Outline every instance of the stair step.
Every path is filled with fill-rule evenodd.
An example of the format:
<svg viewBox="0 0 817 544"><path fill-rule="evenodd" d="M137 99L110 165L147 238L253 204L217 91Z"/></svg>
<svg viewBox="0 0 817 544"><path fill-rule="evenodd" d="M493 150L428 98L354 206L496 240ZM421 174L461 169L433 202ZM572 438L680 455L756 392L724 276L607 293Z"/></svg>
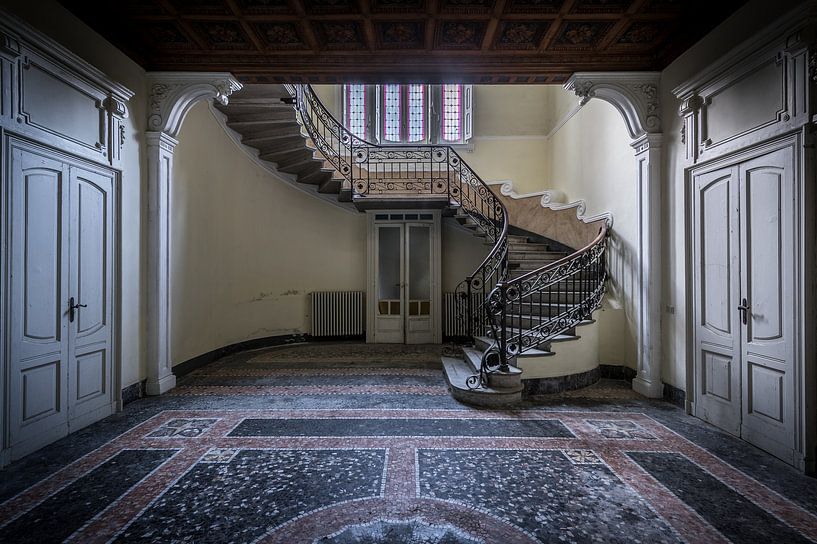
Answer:
<svg viewBox="0 0 817 544"><path fill-rule="evenodd" d="M304 147L304 139L299 136L288 138L276 142L263 152L264 155L281 154L296 151L298 151L312 158L312 154Z"/></svg>
<svg viewBox="0 0 817 544"><path fill-rule="evenodd" d="M305 177L315 172L323 170L320 163L310 159L305 161L284 166L278 165L278 172L285 172L288 174L294 174L299 177Z"/></svg>
<svg viewBox="0 0 817 544"><path fill-rule="evenodd" d="M252 145L258 147L258 143L272 142L276 143L282 139L293 138L298 138L304 140L300 133L297 126L290 124L274 124L270 125L266 124L260 125L250 127L242 127L240 133L242 136L242 142L248 145Z"/></svg>
<svg viewBox="0 0 817 544"><path fill-rule="evenodd" d="M558 261L562 257L555 257L539 259L530 259L520 260L514 259L509 256L508 260L509 268L512 270L524 270L529 271L538 269L546 266Z"/></svg>
<svg viewBox="0 0 817 544"><path fill-rule="evenodd" d="M478 349L484 351L494 344L494 340L486 336L480 336L475 338L475 344ZM546 350L536 349L535 348L525 352L517 357L535 357L550 356L554 355L554 352Z"/></svg>
<svg viewBox="0 0 817 544"><path fill-rule="evenodd" d="M264 124L285 123L298 123L293 112L279 109L259 112L245 111L222 110L228 117L227 125L231 127L242 126L251 126Z"/></svg>
<svg viewBox="0 0 817 544"><path fill-rule="evenodd" d="M340 189L342 184L340 179L333 178L330 176L327 180L321 183L318 190L321 193L332 194L336 194Z"/></svg>
<svg viewBox="0 0 817 544"><path fill-rule="evenodd" d="M569 289L564 290L548 292L538 292L525 296L521 303L524 304L534 304L547 303L545 304L567 303L572 304L580 301L587 296L585 291L576 291Z"/></svg>
<svg viewBox="0 0 817 544"><path fill-rule="evenodd" d="M304 148L304 137L295 132L276 132L259 136L245 137L240 140L242 144L251 146L260 149L276 151L284 149L291 150Z"/></svg>
<svg viewBox="0 0 817 544"><path fill-rule="evenodd" d="M296 150L278 151L258 154L261 159L273 162L278 163L280 171L282 166L305 159L312 160L311 153L303 149L294 149Z"/></svg>
<svg viewBox="0 0 817 544"><path fill-rule="evenodd" d="M230 100L227 105L219 105L218 108L230 116L244 114L261 114L287 116L292 119L295 119L295 109L290 105L286 105L282 104L278 101L266 100L252 100L244 101L237 99L235 100Z"/></svg>
<svg viewBox="0 0 817 544"><path fill-rule="evenodd" d="M299 176L297 180L301 183L321 186L320 185L330 179L332 177L332 173L320 168L313 172L305 173Z"/></svg>
<svg viewBox="0 0 817 544"><path fill-rule="evenodd" d="M520 250L515 247L509 249L508 253L510 258L521 260L531 260L557 258L561 258L569 254L564 252L552 251L548 250L546 246L539 246L529 249L524 249Z"/></svg>
<svg viewBox="0 0 817 544"><path fill-rule="evenodd" d="M513 405L521 402L523 386L512 388L480 387L473 389L468 388L465 380L474 375L471 365L462 359L450 357L442 357L444 372L453 397L458 401L477 406L494 407Z"/></svg>
<svg viewBox="0 0 817 544"><path fill-rule="evenodd" d="M284 86L279 84L245 84L240 91L238 91L229 97L231 102L234 97L249 98L290 98L291 96Z"/></svg>

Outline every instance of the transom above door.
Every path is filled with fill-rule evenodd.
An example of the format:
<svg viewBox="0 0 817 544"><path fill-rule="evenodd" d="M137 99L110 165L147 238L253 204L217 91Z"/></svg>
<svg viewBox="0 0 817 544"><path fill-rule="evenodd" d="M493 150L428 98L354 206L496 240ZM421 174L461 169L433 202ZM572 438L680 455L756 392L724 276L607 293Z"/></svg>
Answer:
<svg viewBox="0 0 817 544"><path fill-rule="evenodd" d="M367 307L368 318L367 337L369 342L380 343L439 343L441 338L440 320L439 211L402 212L378 212L369 214L369 263Z"/></svg>

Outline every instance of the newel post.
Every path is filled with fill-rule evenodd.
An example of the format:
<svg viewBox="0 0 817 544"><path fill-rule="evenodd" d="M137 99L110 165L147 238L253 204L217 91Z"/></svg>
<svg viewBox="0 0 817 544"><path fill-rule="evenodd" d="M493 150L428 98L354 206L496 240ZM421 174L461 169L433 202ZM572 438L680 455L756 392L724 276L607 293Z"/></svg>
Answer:
<svg viewBox="0 0 817 544"><path fill-rule="evenodd" d="M144 135L148 161L147 214L147 279L146 349L147 373L146 394L160 395L175 387L176 379L172 372L171 345L171 221L174 148L178 143L177 137L184 117L193 105L202 100L214 99L225 105L230 95L242 86L230 73L198 73L152 72L147 74L150 95L149 102L148 131Z"/></svg>
<svg viewBox="0 0 817 544"><path fill-rule="evenodd" d="M662 229L661 218L661 192L662 188L661 169L662 134L660 114L660 72L605 72L600 73L575 73L565 85L566 89L574 91L585 103L592 98L602 99L614 106L623 117L630 136L637 166L638 222L637 266L638 290L635 303L638 328L638 350L637 375L633 382L633 390L652 399L663 396L663 384L661 380L661 354L662 263L661 252Z"/></svg>

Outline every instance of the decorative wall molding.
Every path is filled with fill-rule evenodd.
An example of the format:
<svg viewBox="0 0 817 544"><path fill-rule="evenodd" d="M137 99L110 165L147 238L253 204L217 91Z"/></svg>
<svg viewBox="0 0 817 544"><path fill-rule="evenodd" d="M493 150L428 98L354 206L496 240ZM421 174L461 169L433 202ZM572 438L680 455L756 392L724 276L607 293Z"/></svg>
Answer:
<svg viewBox="0 0 817 544"><path fill-rule="evenodd" d="M119 166L124 138L123 120L128 117L127 102L135 95L132 91L110 79L103 73L59 44L13 15L0 9L0 119L4 129L98 163ZM74 110L72 122L67 122L64 115L58 111L60 99L72 104Z"/></svg>
<svg viewBox="0 0 817 544"><path fill-rule="evenodd" d="M682 135L687 163L696 164L703 160L710 160L799 128L810 121L809 103L815 76L815 33L813 28L817 26L817 2L805 2L801 6L757 34L673 90L674 95L680 100L679 115L683 118ZM735 116L730 105L739 102L752 114L744 116Z"/></svg>
<svg viewBox="0 0 817 544"><path fill-rule="evenodd" d="M149 111L148 122L148 130L164 132L176 139L184 117L191 107L200 100L213 99L226 106L230 94L241 89L242 85L230 73L170 72L148 72L146 76L150 91L148 106Z"/></svg>
<svg viewBox="0 0 817 544"><path fill-rule="evenodd" d="M661 131L659 83L660 85L660 72L577 72L563 86L580 97L582 106L592 98L598 98L612 104L622 115L631 138L636 138L646 132L656 133Z"/></svg>
<svg viewBox="0 0 817 544"><path fill-rule="evenodd" d="M11 58L19 56L21 52L19 41L14 37L0 30L0 52Z"/></svg>
<svg viewBox="0 0 817 544"><path fill-rule="evenodd" d="M575 209L577 219L587 224L596 222L604 219L609 229L613 226L613 217L611 213L607 212L590 216L585 215L587 207L585 200L579 200L571 202L565 202L566 197L563 191L553 189L521 194L517 193L513 188L513 182L510 180L487 182L490 186L501 185L500 190L501 194L510 198L515 199L539 198L541 208L556 211Z"/></svg>

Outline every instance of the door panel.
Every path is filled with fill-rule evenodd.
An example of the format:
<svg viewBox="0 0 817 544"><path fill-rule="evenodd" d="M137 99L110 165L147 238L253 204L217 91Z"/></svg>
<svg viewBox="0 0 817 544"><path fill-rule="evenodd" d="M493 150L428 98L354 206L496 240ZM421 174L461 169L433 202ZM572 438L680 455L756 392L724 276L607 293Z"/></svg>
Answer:
<svg viewBox="0 0 817 544"><path fill-rule="evenodd" d="M742 346L743 400L742 437L765 450L791 462L794 448L794 399L793 344L794 318L792 305L785 303L794 297L794 195L792 149L785 148L744 163L740 166L742 255L741 290L748 302L747 322L743 329L744 340Z"/></svg>
<svg viewBox="0 0 817 544"><path fill-rule="evenodd" d="M404 318L405 308L403 283L404 255L403 224L376 225L376 256L375 285L377 296L377 303L375 309L375 343L404 343Z"/></svg>
<svg viewBox="0 0 817 544"><path fill-rule="evenodd" d="M113 180L112 175L71 166L70 287L76 303L84 305L76 310L74 322L69 322L70 341L69 374L72 378L68 385L70 426L84 425L83 417L91 413L95 419L113 411L111 358L110 354L112 335L111 326L110 287L112 283L113 223L110 218L113 196Z"/></svg>
<svg viewBox="0 0 817 544"><path fill-rule="evenodd" d="M744 184L745 202L745 244L747 255L746 266L747 282L745 292L752 305L751 318L747 330L750 341L776 340L782 337L783 265L783 248L782 241L783 229L781 212L784 169L760 167L746 171L742 180Z"/></svg>
<svg viewBox="0 0 817 544"><path fill-rule="evenodd" d="M406 224L406 258L408 262L406 283L408 292L407 297L408 310L406 320L406 343L433 343L432 294L432 277L431 225L425 224Z"/></svg>
<svg viewBox="0 0 817 544"><path fill-rule="evenodd" d="M64 390L67 380L67 364L68 338L64 315L68 289L67 265L62 249L67 246L66 211L68 199L68 167L63 163L24 149L13 147L10 185L9 190L11 235L10 240L10 387L9 405L10 435L14 455L19 451L28 452L66 433L67 399Z"/></svg>
<svg viewBox="0 0 817 544"><path fill-rule="evenodd" d="M739 328L734 309L738 299L738 283L737 279L739 260L734 250L737 246L737 196L736 169L730 167L696 175L694 179L694 245L696 345L696 415L735 435L740 433L740 366L736 359L739 355Z"/></svg>

